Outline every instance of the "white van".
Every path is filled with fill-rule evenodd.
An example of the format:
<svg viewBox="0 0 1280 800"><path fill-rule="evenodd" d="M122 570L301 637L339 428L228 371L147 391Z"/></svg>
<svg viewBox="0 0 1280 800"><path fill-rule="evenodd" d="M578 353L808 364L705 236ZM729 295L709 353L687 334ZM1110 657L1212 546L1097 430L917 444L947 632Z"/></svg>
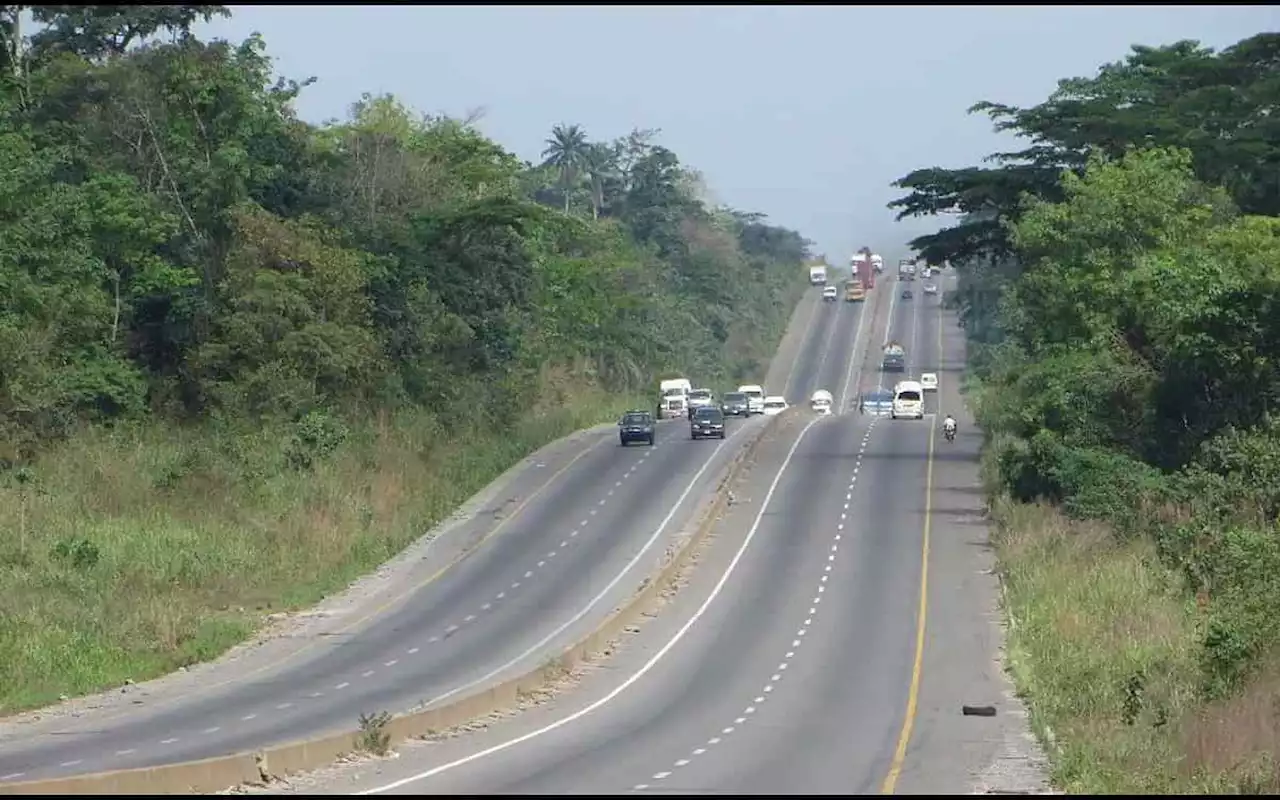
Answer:
<svg viewBox="0 0 1280 800"><path fill-rule="evenodd" d="M891 411L891 418L924 419L924 389L919 381L901 381L895 385Z"/></svg>
<svg viewBox="0 0 1280 800"><path fill-rule="evenodd" d="M810 404L811 410L819 414L827 415L832 413L833 397L829 391L820 389L814 392L811 397Z"/></svg>
<svg viewBox="0 0 1280 800"><path fill-rule="evenodd" d="M765 392L763 387L759 385L743 385L738 387L738 392L747 396L749 414L759 414L764 413L765 396Z"/></svg>

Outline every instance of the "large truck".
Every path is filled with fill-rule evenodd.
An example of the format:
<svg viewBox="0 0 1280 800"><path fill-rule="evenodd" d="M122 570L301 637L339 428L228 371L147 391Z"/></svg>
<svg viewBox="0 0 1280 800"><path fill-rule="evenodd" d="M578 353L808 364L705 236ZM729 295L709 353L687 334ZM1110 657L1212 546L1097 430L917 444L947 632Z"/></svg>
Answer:
<svg viewBox="0 0 1280 800"><path fill-rule="evenodd" d="M874 279L875 271L873 267L873 255L869 247L864 246L853 257L852 262L854 277L860 279L864 290L868 292L874 289L875 284Z"/></svg>
<svg viewBox="0 0 1280 800"><path fill-rule="evenodd" d="M884 269L883 258L878 254L873 253L870 256L873 272L878 273L882 273Z"/></svg>
<svg viewBox="0 0 1280 800"><path fill-rule="evenodd" d="M846 280L845 287L845 302L861 302L865 300L866 294L860 279L856 277Z"/></svg>
<svg viewBox="0 0 1280 800"><path fill-rule="evenodd" d="M809 265L809 281L811 285L824 285L827 281L827 272L825 264Z"/></svg>
<svg viewBox="0 0 1280 800"><path fill-rule="evenodd" d="M907 258L899 260L898 270L899 280L906 281L914 281L916 270L916 264L914 259Z"/></svg>

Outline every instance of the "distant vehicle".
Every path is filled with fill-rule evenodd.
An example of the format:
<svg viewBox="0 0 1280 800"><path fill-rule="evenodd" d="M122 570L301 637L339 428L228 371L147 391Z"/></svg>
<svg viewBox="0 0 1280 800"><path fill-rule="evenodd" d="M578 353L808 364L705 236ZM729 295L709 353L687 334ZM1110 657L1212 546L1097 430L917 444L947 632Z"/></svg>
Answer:
<svg viewBox="0 0 1280 800"><path fill-rule="evenodd" d="M690 421L690 433L691 439L710 438L726 438L725 417L721 410L714 407L705 406L695 409Z"/></svg>
<svg viewBox="0 0 1280 800"><path fill-rule="evenodd" d="M920 383L923 390L927 392L932 391L937 391L938 387L938 377L936 373L928 372L926 373L922 373L920 377Z"/></svg>
<svg viewBox="0 0 1280 800"><path fill-rule="evenodd" d="M714 399L712 390L704 388L699 388L691 391L688 395L688 403L695 408L714 404Z"/></svg>
<svg viewBox="0 0 1280 800"><path fill-rule="evenodd" d="M769 396L764 399L763 408L763 414L767 416L772 416L780 414L788 408L785 398L781 396Z"/></svg>
<svg viewBox="0 0 1280 800"><path fill-rule="evenodd" d="M663 419L676 419L687 415L687 402L684 394L674 394L663 398L659 405L658 416Z"/></svg>
<svg viewBox="0 0 1280 800"><path fill-rule="evenodd" d="M864 413L876 416L892 416L893 394L885 389L879 388L863 394L860 400L860 410Z"/></svg>
<svg viewBox="0 0 1280 800"><path fill-rule="evenodd" d="M750 414L764 413L765 397L765 391L763 387L759 385L743 385L738 387L738 392L746 395Z"/></svg>
<svg viewBox="0 0 1280 800"><path fill-rule="evenodd" d="M923 387L918 381L901 381L895 385L891 413L891 419L907 418L912 419L924 419Z"/></svg>
<svg viewBox="0 0 1280 800"><path fill-rule="evenodd" d="M812 285L821 285L826 283L827 279L827 270L825 265L813 265L809 267L809 280Z"/></svg>
<svg viewBox="0 0 1280 800"><path fill-rule="evenodd" d="M820 389L812 394L810 401L810 406L812 410L819 414L828 415L832 413L833 398L830 392L826 390Z"/></svg>
<svg viewBox="0 0 1280 800"><path fill-rule="evenodd" d="M713 392L708 389L703 388L691 391L687 397L687 412L691 420L695 410L702 407L715 406Z"/></svg>
<svg viewBox="0 0 1280 800"><path fill-rule="evenodd" d="M864 302L866 295L862 282L859 278L852 278L845 283L845 302Z"/></svg>
<svg viewBox="0 0 1280 800"><path fill-rule="evenodd" d="M685 398L693 389L692 383L686 378L676 378L660 381L660 394L664 399L668 397L678 395Z"/></svg>
<svg viewBox="0 0 1280 800"><path fill-rule="evenodd" d="M871 254L870 259L873 271L877 273L883 272L884 267L883 262L883 258L878 254Z"/></svg>
<svg viewBox="0 0 1280 800"><path fill-rule="evenodd" d="M904 288L901 293L901 298L907 300L913 299L913 291L909 288Z"/></svg>
<svg viewBox="0 0 1280 800"><path fill-rule="evenodd" d="M618 423L621 446L626 446L632 442L638 441L646 443L650 446L654 445L656 433L656 426L652 415L645 411L628 411Z"/></svg>
<svg viewBox="0 0 1280 800"><path fill-rule="evenodd" d="M838 298L838 291L836 286L827 286L823 288L822 297L824 301L836 301Z"/></svg>
<svg viewBox="0 0 1280 800"><path fill-rule="evenodd" d="M750 416L749 402L747 395L741 392L730 392L724 394L722 398L721 407L722 412L727 416L739 416L746 417Z"/></svg>
<svg viewBox="0 0 1280 800"><path fill-rule="evenodd" d="M926 295L936 295L938 290L936 284L931 283L927 283L923 285L923 290Z"/></svg>
<svg viewBox="0 0 1280 800"><path fill-rule="evenodd" d="M906 367L905 356L905 350L902 345L895 341L886 344L883 349L882 372L904 372Z"/></svg>

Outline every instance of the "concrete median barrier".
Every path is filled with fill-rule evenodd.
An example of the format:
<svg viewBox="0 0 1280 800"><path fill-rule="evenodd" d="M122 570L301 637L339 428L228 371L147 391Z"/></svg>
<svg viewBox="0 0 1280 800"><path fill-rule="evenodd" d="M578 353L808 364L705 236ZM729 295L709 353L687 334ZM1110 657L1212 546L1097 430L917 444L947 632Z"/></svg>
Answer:
<svg viewBox="0 0 1280 800"><path fill-rule="evenodd" d="M769 418L760 430L743 443L723 470L712 493L706 497L686 528L687 534L668 552L661 567L642 583L641 588L603 623L555 659L520 676L445 705L391 717L383 729L390 746L448 730L495 713L517 708L521 697L546 688L567 671L594 658L661 601L664 592L722 515L727 501L727 490L754 454L760 441L788 414ZM320 738L205 760L33 781L0 784L0 795L186 794L215 792L248 783L260 783L327 766L346 755L360 751L361 731L354 729Z"/></svg>

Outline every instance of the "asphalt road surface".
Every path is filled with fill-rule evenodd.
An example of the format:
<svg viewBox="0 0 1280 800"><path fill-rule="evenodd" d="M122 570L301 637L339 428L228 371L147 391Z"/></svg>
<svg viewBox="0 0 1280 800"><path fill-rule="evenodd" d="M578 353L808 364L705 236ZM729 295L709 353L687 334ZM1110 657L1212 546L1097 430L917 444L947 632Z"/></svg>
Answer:
<svg viewBox="0 0 1280 800"><path fill-rule="evenodd" d="M721 793L732 794L859 794L901 791L965 793L979 764L991 761L996 744L951 702L980 683L971 674L987 671L994 652L969 631L982 614L927 590L930 581L948 588L963 583L970 564L959 556L947 563L930 558L931 543L942 538L944 553L959 553L974 521L957 521L963 510L951 506L939 515L937 485L967 490L981 437L967 427L951 444L940 437L938 398L958 404L956 346L960 330L944 323L939 297L894 302L883 338L901 340L908 351L908 373L939 372L941 392L929 395L923 422L848 413L822 419L796 408L764 440L731 508L687 585L672 603L602 668L587 672L578 688L554 702L475 735L403 748L398 759L340 769L296 785L304 793L491 794ZM930 642L929 631L962 658L982 664L950 663ZM880 376L865 375L861 385L874 387Z"/></svg>
<svg viewBox="0 0 1280 800"><path fill-rule="evenodd" d="M100 718L67 718L35 735L11 737L0 743L0 781L24 781L214 757L354 727L361 713L396 712L459 697L534 667L592 629L656 567L665 548L749 432L765 424L763 418L730 422L726 441L690 441L683 421L660 423L656 447L618 447L616 433L607 430L488 539L480 529L467 534L483 543L472 553L375 619L321 642L286 663L185 697ZM863 305L819 304L785 390L802 403L816 387L834 389L847 377Z"/></svg>

